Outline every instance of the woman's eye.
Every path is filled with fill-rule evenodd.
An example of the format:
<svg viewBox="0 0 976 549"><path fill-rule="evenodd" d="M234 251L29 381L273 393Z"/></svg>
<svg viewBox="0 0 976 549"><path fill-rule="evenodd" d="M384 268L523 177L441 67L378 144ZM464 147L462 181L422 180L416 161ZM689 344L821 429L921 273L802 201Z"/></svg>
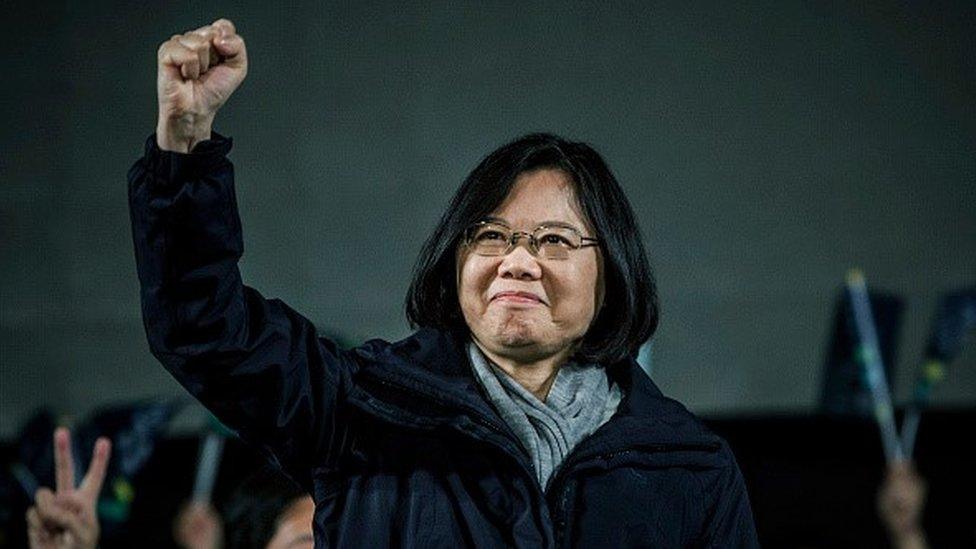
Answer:
<svg viewBox="0 0 976 549"><path fill-rule="evenodd" d="M504 235L497 231L485 231L477 235L477 240L481 241L504 240Z"/></svg>
<svg viewBox="0 0 976 549"><path fill-rule="evenodd" d="M546 234L541 239L540 243L544 245L569 245L569 241L564 237L560 235L556 234Z"/></svg>

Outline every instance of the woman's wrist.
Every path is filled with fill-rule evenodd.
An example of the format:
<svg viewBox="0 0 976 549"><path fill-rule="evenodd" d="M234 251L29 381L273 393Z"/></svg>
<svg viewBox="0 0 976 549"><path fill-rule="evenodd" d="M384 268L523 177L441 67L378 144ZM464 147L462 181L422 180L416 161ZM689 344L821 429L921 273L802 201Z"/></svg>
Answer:
<svg viewBox="0 0 976 549"><path fill-rule="evenodd" d="M211 135L214 115L203 116L187 114L174 118L167 117L161 114L157 123L156 134L157 145L161 150L182 153L189 153L197 143L209 139Z"/></svg>

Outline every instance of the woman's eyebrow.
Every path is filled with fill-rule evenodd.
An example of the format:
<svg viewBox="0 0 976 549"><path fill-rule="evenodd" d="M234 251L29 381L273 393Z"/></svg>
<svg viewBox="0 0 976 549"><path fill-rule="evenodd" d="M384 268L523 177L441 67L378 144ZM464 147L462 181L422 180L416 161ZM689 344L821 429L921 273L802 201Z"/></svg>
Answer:
<svg viewBox="0 0 976 549"><path fill-rule="evenodd" d="M542 226L553 227L564 227L579 230L579 227L571 223L564 221L550 220L540 222L536 227ZM484 221L500 224L511 228L511 224L504 219L496 216L486 216Z"/></svg>
<svg viewBox="0 0 976 549"><path fill-rule="evenodd" d="M579 230L579 228L573 224L565 221L550 220L548 221L544 221L539 224L539 226L554 227L561 227L570 228L575 230Z"/></svg>
<svg viewBox="0 0 976 549"><path fill-rule="evenodd" d="M495 216L486 216L483 221L495 223L507 226L509 226L508 222L502 218Z"/></svg>

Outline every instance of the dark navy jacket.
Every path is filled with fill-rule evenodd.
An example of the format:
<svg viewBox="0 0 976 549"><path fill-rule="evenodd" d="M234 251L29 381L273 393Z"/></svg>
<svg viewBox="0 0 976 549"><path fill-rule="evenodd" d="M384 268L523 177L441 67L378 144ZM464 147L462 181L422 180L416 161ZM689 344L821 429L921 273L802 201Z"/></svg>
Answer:
<svg viewBox="0 0 976 549"><path fill-rule="evenodd" d="M675 401L666 399L632 359L608 366L608 374L625 392L617 414L570 453L545 491L539 486L524 449L493 409L474 378L462 338L426 328L399 342L372 341L348 351L317 335L312 323L278 300L269 300L243 284L237 266L243 247L230 162L225 158L232 142L216 135L187 155L159 151L151 136L144 155L129 171L129 197L146 332L154 355L187 390L244 438L263 449L312 494L315 502L315 546L370 547L754 547L757 541L744 482L728 446Z"/></svg>

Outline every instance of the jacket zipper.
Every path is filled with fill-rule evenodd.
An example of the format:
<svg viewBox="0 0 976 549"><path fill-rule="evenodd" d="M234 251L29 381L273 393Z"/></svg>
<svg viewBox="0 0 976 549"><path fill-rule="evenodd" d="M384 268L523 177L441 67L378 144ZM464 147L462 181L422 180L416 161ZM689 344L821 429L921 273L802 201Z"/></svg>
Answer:
<svg viewBox="0 0 976 549"><path fill-rule="evenodd" d="M449 402L435 396L424 393L394 382L373 377L374 382L424 398L431 400L445 406L459 408L465 413L461 416L482 425L504 439L514 443L515 447L521 447L521 443L512 439L504 429L484 416L478 411L461 403ZM478 437L478 442L485 444L501 452L513 460L518 468L526 477L526 484L530 490L534 490L541 503L548 506L545 490L540 485L530 464L515 451L496 443ZM556 536L556 526L553 515L550 509L550 520L553 526L553 533L554 547L559 547L559 542L555 542Z"/></svg>
<svg viewBox="0 0 976 549"><path fill-rule="evenodd" d="M571 493L571 483L569 477L572 467L585 460L596 459L609 460L616 456L634 450L619 450L611 452L589 456L583 455L583 457L573 456L562 465L552 481L551 487L554 493L558 490L559 495L554 511L554 519L556 546L561 546L568 522L568 504ZM661 446L652 447L655 452L661 450Z"/></svg>
<svg viewBox="0 0 976 549"><path fill-rule="evenodd" d="M585 454L571 455L560 468L550 485L552 493L558 493L553 513L554 534L557 548L562 546L568 525L569 500L572 493L572 481L570 477L573 468L583 461L596 460L608 461L619 455L635 452L636 448L630 448L590 455ZM653 445L642 445L641 448L656 453L670 451L693 450L714 451L713 447L700 444L655 444Z"/></svg>

